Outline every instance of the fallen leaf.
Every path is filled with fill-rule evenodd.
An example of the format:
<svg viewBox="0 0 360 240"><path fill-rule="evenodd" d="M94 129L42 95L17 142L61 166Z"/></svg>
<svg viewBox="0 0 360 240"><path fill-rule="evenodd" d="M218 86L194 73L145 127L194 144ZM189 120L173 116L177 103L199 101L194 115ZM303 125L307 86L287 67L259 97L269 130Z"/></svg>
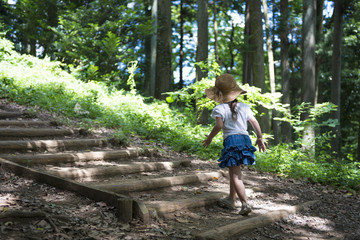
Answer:
<svg viewBox="0 0 360 240"><path fill-rule="evenodd" d="M176 219L178 222L183 223L189 223L189 221L185 219Z"/></svg>

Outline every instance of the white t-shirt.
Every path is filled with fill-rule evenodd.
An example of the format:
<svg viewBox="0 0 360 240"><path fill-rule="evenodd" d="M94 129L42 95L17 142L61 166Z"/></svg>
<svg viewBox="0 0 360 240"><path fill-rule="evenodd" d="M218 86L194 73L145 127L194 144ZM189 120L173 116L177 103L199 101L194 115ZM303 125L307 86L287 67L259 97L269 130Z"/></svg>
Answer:
<svg viewBox="0 0 360 240"><path fill-rule="evenodd" d="M237 114L237 118L235 121L232 117L232 115L230 107L228 103L224 103L220 104L213 109L211 116L212 118L216 119L216 117L220 117L223 121L224 122L223 133L223 139L231 135L239 134L244 135L249 135L248 131L247 130L247 121L252 118L254 114L248 105L244 103L238 102L236 105L235 110Z"/></svg>

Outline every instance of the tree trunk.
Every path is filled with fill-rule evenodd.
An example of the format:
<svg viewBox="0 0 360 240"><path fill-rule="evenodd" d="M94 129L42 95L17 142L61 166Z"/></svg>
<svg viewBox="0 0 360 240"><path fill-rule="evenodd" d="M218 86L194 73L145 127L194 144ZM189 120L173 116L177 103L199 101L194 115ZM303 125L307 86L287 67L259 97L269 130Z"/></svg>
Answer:
<svg viewBox="0 0 360 240"><path fill-rule="evenodd" d="M303 0L303 19L302 36L303 40L302 45L302 88L301 92L302 98L302 102L310 103L310 106L314 106L315 96L315 42L316 4L316 0ZM313 146L315 134L312 126L306 126L304 131L303 138L304 145L303 147L307 148ZM309 113L308 111L303 114L301 119L305 120L309 118Z"/></svg>
<svg viewBox="0 0 360 240"><path fill-rule="evenodd" d="M157 49L157 41L158 11L158 0L153 0L152 3L151 14L153 22L153 31L154 31L151 38L151 49L150 70L150 74L149 91L149 95L155 97L156 77L156 69Z"/></svg>
<svg viewBox="0 0 360 240"><path fill-rule="evenodd" d="M198 39L196 55L196 62L205 61L207 61L208 55L208 4L207 0L198 0L198 13L197 17L198 27ZM202 70L197 65L196 70L196 81L198 81L205 77L207 77L207 72Z"/></svg>
<svg viewBox="0 0 360 240"><path fill-rule="evenodd" d="M317 0L316 5L317 3L316 10L316 44L317 44L322 41L322 37L323 21L323 14L324 0ZM320 56L319 54L316 54L316 60L315 79L315 99L314 104L316 105L318 101L319 83L319 77L321 61Z"/></svg>
<svg viewBox="0 0 360 240"><path fill-rule="evenodd" d="M36 39L33 39L32 36L29 40L29 46L30 50L29 54L36 57Z"/></svg>
<svg viewBox="0 0 360 240"><path fill-rule="evenodd" d="M184 19L183 4L183 0L180 0L180 51L179 68L179 87L180 89L183 88L184 84L183 77L183 60L184 54L183 50L184 42Z"/></svg>
<svg viewBox="0 0 360 240"><path fill-rule="evenodd" d="M144 85L144 91L147 96L153 96L155 95L151 95L150 89L151 77L151 66L152 60L151 62L152 42L152 35L150 34L145 36L144 41L145 62L144 71L144 82L143 87ZM146 11L145 12L146 15L150 17L149 18L151 17L151 10L149 9L149 5L148 1L144 1Z"/></svg>
<svg viewBox="0 0 360 240"><path fill-rule="evenodd" d="M342 40L342 36L343 16L344 12L343 1L340 0L335 2L334 15L334 28L333 43L332 66L332 70L331 93L331 101L337 106L337 110L333 112L332 117L338 120L339 124L333 129L333 133L335 134L335 138L333 138L331 144L332 150L336 152L339 159L340 157L340 144L341 138L340 123L341 101L340 103L341 87L341 60Z"/></svg>
<svg viewBox="0 0 360 240"><path fill-rule="evenodd" d="M270 26L268 16L268 9L266 0L262 1L263 6L265 23L266 35L266 40L268 53L268 57L270 84L270 89L272 94L274 94L276 90L275 87L276 82L275 81L275 73L274 62L272 44L271 36L270 31ZM277 116L276 110L272 110L272 127L274 138L274 143L276 146L279 142L278 129L278 122L273 119Z"/></svg>
<svg viewBox="0 0 360 240"><path fill-rule="evenodd" d="M208 33L208 1L206 0L199 0L197 1L198 5L198 14L197 18L198 26L198 39L196 57L196 62L205 61L203 62L207 61L208 55L208 38L209 40ZM207 78L208 71L202 71L197 65L196 70L196 81L200 81L201 79L206 78ZM206 109L200 113L200 117L199 122L202 124L207 124L208 120L208 112Z"/></svg>
<svg viewBox="0 0 360 240"><path fill-rule="evenodd" d="M270 30L270 28L268 16L267 4L266 0L264 0L262 1L264 12L265 25L266 33L266 41L268 53L269 74L270 78L270 87L271 93L275 93L275 75L274 62L272 44Z"/></svg>
<svg viewBox="0 0 360 240"><path fill-rule="evenodd" d="M359 118L358 125L358 140L357 155L357 161L360 162L360 120Z"/></svg>
<svg viewBox="0 0 360 240"><path fill-rule="evenodd" d="M233 22L231 22L231 31L230 38L229 51L230 59L231 59L230 63L229 72L231 73L233 70L235 62L235 55L233 49L233 44L235 32L235 26Z"/></svg>
<svg viewBox="0 0 360 240"><path fill-rule="evenodd" d="M213 9L214 17L213 21L214 27L214 43L215 55L215 59L217 63L219 63L218 46L218 38L217 40L218 32L218 28L217 17L216 0L213 0Z"/></svg>
<svg viewBox="0 0 360 240"><path fill-rule="evenodd" d="M289 4L288 0L280 0L280 15L281 17L280 22L281 56L281 67L282 89L282 103L288 105L287 109L289 116L291 115L290 98L290 82L289 59L288 51L289 45L288 36L289 30L288 26L289 14ZM282 138L285 143L291 143L291 126L289 122L282 122L281 126Z"/></svg>
<svg viewBox="0 0 360 240"><path fill-rule="evenodd" d="M165 99L166 96L161 94L170 91L171 87L172 72L171 63L171 49L172 51L171 40L171 1L165 0L158 0L158 26L162 26L157 29L157 46L156 69L156 80L155 97L159 99Z"/></svg>
<svg viewBox="0 0 360 240"><path fill-rule="evenodd" d="M250 53L250 37L251 33L250 18L250 11L249 0L246 0L245 20L244 37L244 42L245 46L243 52L243 84L248 83L251 87L253 84L253 79L251 63L252 61L252 56Z"/></svg>
<svg viewBox="0 0 360 240"><path fill-rule="evenodd" d="M261 8L261 2L256 0L257 1L250 1L250 11L251 37L250 42L254 47L252 63L254 86L261 88L262 93L266 93L265 76L264 62L263 39L262 17ZM259 113L263 113L265 114L259 117L259 123L264 133L269 133L270 126L269 125L269 117L268 110L261 106L259 108Z"/></svg>

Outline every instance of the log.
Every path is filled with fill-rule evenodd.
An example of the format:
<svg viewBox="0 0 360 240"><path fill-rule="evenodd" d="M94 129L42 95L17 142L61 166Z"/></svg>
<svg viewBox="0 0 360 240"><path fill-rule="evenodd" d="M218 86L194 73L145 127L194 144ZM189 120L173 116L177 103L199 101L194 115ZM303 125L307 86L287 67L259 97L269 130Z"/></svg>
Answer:
<svg viewBox="0 0 360 240"><path fill-rule="evenodd" d="M41 219L46 218L46 214L43 212L38 212L40 211L33 212L17 210L12 210L10 211L2 212L0 215L0 221L6 221L16 219L32 218Z"/></svg>
<svg viewBox="0 0 360 240"><path fill-rule="evenodd" d="M6 126L4 127L11 126L23 127L36 126L44 126L55 125L55 122L49 121L39 121L23 120L25 121L17 120L0 120L0 126Z"/></svg>
<svg viewBox="0 0 360 240"><path fill-rule="evenodd" d="M12 112L0 111L0 119L9 118L14 118L21 117L24 115L20 112Z"/></svg>
<svg viewBox="0 0 360 240"><path fill-rule="evenodd" d="M169 187L177 185L204 182L210 180L214 178L218 178L222 176L221 172L211 172L209 173L203 173L188 175L169 177L156 178L152 179L136 180L124 182L114 182L99 184L94 184L93 186L100 189L104 189L109 191L120 192L118 193L127 192L144 191L151 190L161 188Z"/></svg>
<svg viewBox="0 0 360 240"><path fill-rule="evenodd" d="M288 216L313 205L317 204L320 201L309 201L302 204L290 207L285 209L273 211L266 213L266 214L244 220L238 221L231 224L215 228L205 232L200 233L195 236L195 239L200 240L215 240L228 239L234 235L243 234L249 232L254 229L266 226L271 224L275 222L288 217Z"/></svg>
<svg viewBox="0 0 360 240"><path fill-rule="evenodd" d="M12 139L16 138L16 139L20 138L29 137L48 137L59 136L72 135L76 132L70 129L51 129L53 128L45 129L41 129L21 128L0 128L0 139Z"/></svg>
<svg viewBox="0 0 360 240"><path fill-rule="evenodd" d="M194 208L205 207L214 204L222 197L227 194L225 194L221 192L214 192L210 193L203 193L199 194L187 199L176 199L173 201L151 201L145 202L145 204L149 210L156 210L157 213L161 215L183 209L189 209Z"/></svg>
<svg viewBox="0 0 360 240"><path fill-rule="evenodd" d="M24 141L0 141L0 151L1 153L17 151L19 152L34 151L42 151L55 152L69 150L76 150L93 147L102 147L107 146L107 141L99 139L68 139L64 140L46 140Z"/></svg>
<svg viewBox="0 0 360 240"><path fill-rule="evenodd" d="M43 154L39 154L33 155L29 154L15 155L1 155L2 158L21 164L28 166L38 164L42 165L45 164L54 164L69 163L73 163L79 161L84 161L82 162L97 160L119 160L122 158L127 158L131 157L138 156L143 152L141 149L135 148L133 149L120 150L110 151L96 151L92 152L72 153L63 153Z"/></svg>
<svg viewBox="0 0 360 240"><path fill-rule="evenodd" d="M49 170L48 172L55 175L72 179L82 179L99 177L104 176L108 177L113 176L124 174L129 174L134 173L151 171L168 170L172 170L180 166L186 166L190 165L189 159L184 161L164 162L143 163L139 164L136 163L132 164L121 164L114 166L110 166L102 168L97 167L85 168L63 167L58 170Z"/></svg>

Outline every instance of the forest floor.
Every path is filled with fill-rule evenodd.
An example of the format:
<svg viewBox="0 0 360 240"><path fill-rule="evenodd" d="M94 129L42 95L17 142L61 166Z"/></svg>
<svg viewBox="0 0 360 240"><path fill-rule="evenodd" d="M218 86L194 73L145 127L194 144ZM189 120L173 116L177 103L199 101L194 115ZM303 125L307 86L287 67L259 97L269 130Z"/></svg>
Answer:
<svg viewBox="0 0 360 240"><path fill-rule="evenodd" d="M240 220L253 217L252 213L247 217L238 216L237 211L226 210L215 205L209 208L190 211L186 210L180 211L170 214L164 218L156 216L150 224L144 224L139 220L134 220L128 224L122 224L116 219L114 207L82 197L71 192L62 190L5 172L0 169L0 221L2 215L7 212L16 213L16 210L26 209L35 215L27 217L14 215L13 217L0 222L0 239L37 239L79 239L83 240L118 239L192 239L198 229L210 229L222 225L226 222ZM335 188L318 184L314 184L297 180L284 178L268 173L261 173L251 168L243 168L245 186L252 188L260 187L261 191L251 192L248 196L251 204L255 210L270 211L274 205L297 205L308 201L319 200L319 203L286 219L262 228L258 228L251 232L241 236L237 236L232 239L341 239L360 239L360 193ZM166 147L154 143L159 150L159 154L164 158L173 159L185 158L190 159L195 163L194 167L206 168L210 170L218 169L217 164L213 162L203 161L193 156L175 152ZM219 184L218 188L222 188L223 192L228 192L228 184ZM135 137L134 146L140 146L145 143ZM45 112L41 118L51 118Z"/></svg>

